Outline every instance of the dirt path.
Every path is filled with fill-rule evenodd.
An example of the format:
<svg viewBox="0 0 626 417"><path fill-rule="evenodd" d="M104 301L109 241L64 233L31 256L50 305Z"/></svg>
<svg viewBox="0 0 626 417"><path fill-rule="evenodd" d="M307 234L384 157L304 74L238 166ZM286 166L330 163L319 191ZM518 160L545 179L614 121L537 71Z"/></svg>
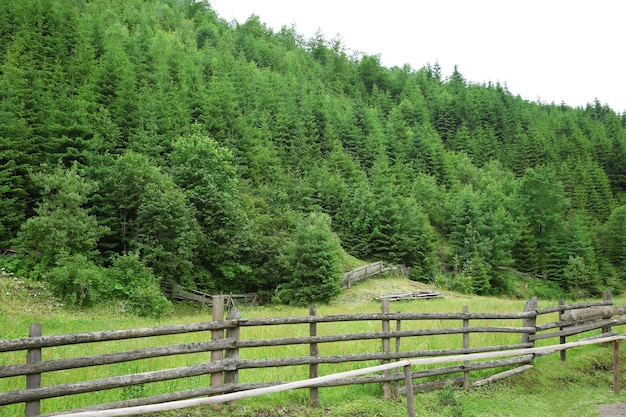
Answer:
<svg viewBox="0 0 626 417"><path fill-rule="evenodd" d="M626 417L626 403L621 403L607 404L598 406L599 414L600 417Z"/></svg>

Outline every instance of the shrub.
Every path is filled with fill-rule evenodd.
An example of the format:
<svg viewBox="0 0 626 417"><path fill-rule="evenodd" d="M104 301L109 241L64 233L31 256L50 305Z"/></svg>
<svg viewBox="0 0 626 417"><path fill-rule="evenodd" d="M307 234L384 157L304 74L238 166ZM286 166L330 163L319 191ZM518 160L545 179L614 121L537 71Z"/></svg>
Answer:
<svg viewBox="0 0 626 417"><path fill-rule="evenodd" d="M132 312L140 316L148 317L159 317L166 313L171 306L170 301L165 297L161 291L159 283L152 270L141 262L138 254L134 253L121 256L117 256L113 259L112 266L109 273L115 284L114 288L117 296L128 300Z"/></svg>
<svg viewBox="0 0 626 417"><path fill-rule="evenodd" d="M53 292L70 306L90 306L103 299L104 299L114 291L114 284L110 279L106 269L98 266L81 254L76 254L69 256L63 255L51 270L43 275L45 280L48 282Z"/></svg>

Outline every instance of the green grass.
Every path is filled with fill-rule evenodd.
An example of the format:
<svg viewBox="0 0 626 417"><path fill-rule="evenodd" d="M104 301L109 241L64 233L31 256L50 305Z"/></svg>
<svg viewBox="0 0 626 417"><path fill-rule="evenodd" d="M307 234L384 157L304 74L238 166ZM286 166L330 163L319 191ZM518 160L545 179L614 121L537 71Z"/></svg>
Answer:
<svg viewBox="0 0 626 417"><path fill-rule="evenodd" d="M488 386L472 389L468 392L449 387L441 391L417 395L415 399L418 416L597 416L597 404L626 400L623 395L615 396L612 390L612 347L594 345L569 351L567 362L561 363L558 354L537 358L533 369L522 374ZM104 305L88 310L69 310L57 303L41 285L21 281L9 276L0 276L0 338L26 337L30 322L42 323L44 335L189 323L211 320L211 311L192 306L178 305L171 316L159 320L139 318L126 313L121 305ZM314 409L308 406L308 390L298 390L241 400L235 404L206 407L160 414L179 417L222 416L230 417L245 416L407 416L405 399L383 400L380 384L320 389L321 409ZM425 288L420 284L397 277L385 277L357 283L330 304L318 306L318 315L380 312L380 303L373 300L376 296ZM42 413L94 404L206 386L209 378L205 376L83 395L44 400ZM526 301L462 296L446 293L444 298L396 303L391 304L391 312L461 312L464 305L468 306L470 312L521 312ZM45 374L43 384L52 385L64 382L87 380L144 371L189 365L208 360L208 353L171 357L164 361L154 359L125 364ZM205 332L188 335L91 344L44 350L44 360L105 353L149 346L206 340L211 334ZM290 381L307 378L308 367L290 367L268 370L242 370L239 382L272 381ZM308 335L308 325L250 328L242 328L242 338L250 339ZM457 348L461 346L461 335L404 339L402 350ZM320 345L320 356L380 350L380 340ZM241 309L243 318L309 315L307 308L267 307L246 307ZM308 346L261 348L241 351L242 358L307 355ZM358 329L349 323L318 323L318 334L353 333L360 331L379 331L380 323L363 322ZM471 346L516 343L520 337L500 334L471 334ZM320 365L320 375L366 366L362 364ZM24 387L24 378L0 379L0 392ZM25 359L24 351L13 354L0 353L0 364L23 363ZM0 417L23 416L23 404L0 407ZM420 323L421 326L461 326L460 322ZM540 308L556 305L554 301L540 301ZM554 321L556 317L544 317L542 321ZM472 373L472 380L480 377L480 373ZM615 304L626 304L620 298ZM409 323L403 323L403 329L408 329Z"/></svg>

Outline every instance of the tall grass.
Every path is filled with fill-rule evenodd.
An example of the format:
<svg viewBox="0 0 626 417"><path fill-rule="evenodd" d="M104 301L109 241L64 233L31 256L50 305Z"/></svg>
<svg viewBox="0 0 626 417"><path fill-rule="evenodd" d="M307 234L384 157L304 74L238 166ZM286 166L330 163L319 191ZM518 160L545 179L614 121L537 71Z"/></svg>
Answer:
<svg viewBox="0 0 626 417"><path fill-rule="evenodd" d="M73 333L191 323L211 320L211 312L197 307L179 306L171 316L158 320L140 318L127 314L117 306L101 306L96 309L79 311L63 309L46 296L42 298L32 297L32 291L21 285L0 281L0 338L26 337L30 322L42 323L44 335ZM406 415L406 409L402 402L381 400L380 384L320 389L321 403L333 409L332 415ZM196 388L209 385L209 375L42 401L42 412L46 413L91 405ZM43 374L42 386L46 386L190 365L211 360L209 353L144 360L128 363ZM506 300L478 297L461 297L447 293L445 298L391 303L391 312L461 312L464 305L471 312L492 312L497 313L522 312L526 300ZM43 360L103 354L139 348L210 340L209 331L191 334L89 344L43 349ZM370 291L381 292L376 286L383 286L386 292L402 292L408 286L420 285L400 278L385 278L357 284L335 302L316 308L319 315L380 312L380 304L371 297ZM307 389L240 401L237 406L219 408L221 415L254 415L251 410L289 407L288 415L315 415L318 411L309 409ZM300 380L308 377L308 366L242 370L238 376L240 383ZM467 403L465 415L517 415L510 410L501 414L485 414L478 404L489 404L489 400L481 396L496 395L505 387L502 396L509 396L510 381L494 386L459 394L458 404ZM241 328L241 339L262 339L309 335L309 324L302 325L250 327ZM453 349L462 347L462 335L402 338L402 350ZM319 355L335 355L381 351L380 340L319 344ZM308 355L308 345L296 346L268 347L241 350L241 359L304 356ZM381 331L380 321L365 322L317 323L317 335ZM309 315L307 308L267 307L240 307L242 318L258 318ZM469 335L471 347L519 343L519 335L489 333ZM443 415L453 410L442 405L435 394L419 395L418 404L422 415ZM402 329L433 327L461 327L463 322L459 321L434 321L402 322ZM319 374L323 375L378 364L374 362L369 364L355 363L320 365ZM539 381L548 378L546 368L566 366L551 358L540 358L534 374ZM24 377L0 379L0 392L24 388ZM25 352L0 353L0 365L25 362ZM0 408L0 417L15 417L23 414L23 404ZM594 357L595 367L602 368L608 359L604 350L591 347L581 351L594 353L600 350L604 356ZM502 321L488 320L483 322L473 321L469 325L519 326L510 320ZM532 393L532 387L527 387L526 375L511 380L521 383L525 393ZM554 301L540 301L540 308L556 305ZM556 320L556 316L541 318L545 322ZM527 394L527 400L533 400L533 394ZM390 327L395 330L395 321Z"/></svg>

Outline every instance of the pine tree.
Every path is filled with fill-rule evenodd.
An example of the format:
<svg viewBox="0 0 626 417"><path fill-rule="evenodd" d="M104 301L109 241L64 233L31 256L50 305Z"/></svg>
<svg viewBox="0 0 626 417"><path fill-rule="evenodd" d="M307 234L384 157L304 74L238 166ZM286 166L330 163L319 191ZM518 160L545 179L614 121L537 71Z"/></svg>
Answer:
<svg viewBox="0 0 626 417"><path fill-rule="evenodd" d="M339 254L340 244L338 238L331 230L329 217L320 213L311 213L308 217L299 222L290 245L285 254L285 260L292 271L287 281L279 286L277 295L282 302L295 305L305 305L318 302L327 302L335 295L339 293L342 275L339 266Z"/></svg>

